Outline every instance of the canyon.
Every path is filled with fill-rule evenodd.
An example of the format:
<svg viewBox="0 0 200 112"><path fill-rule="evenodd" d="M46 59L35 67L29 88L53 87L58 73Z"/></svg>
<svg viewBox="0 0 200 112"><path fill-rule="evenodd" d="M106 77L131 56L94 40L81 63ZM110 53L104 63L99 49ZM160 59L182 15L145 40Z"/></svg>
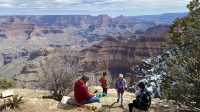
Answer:
<svg viewBox="0 0 200 112"><path fill-rule="evenodd" d="M142 59L144 59L161 54L172 46L168 32L170 29L169 25L178 17L184 17L186 13L180 14L169 14L145 16L132 16L134 17L125 16L111 17L107 15L92 16L88 15L60 15L38 16L0 16L0 75L8 77L20 82L20 86L24 86L25 83L29 83L31 87L39 80L39 76L41 72L40 67L40 63L44 58L52 55L54 49L62 49L69 48L79 52L80 62L84 73L93 73L100 71L109 70L112 76L114 76L119 73L133 73L132 69L140 63Z"/></svg>

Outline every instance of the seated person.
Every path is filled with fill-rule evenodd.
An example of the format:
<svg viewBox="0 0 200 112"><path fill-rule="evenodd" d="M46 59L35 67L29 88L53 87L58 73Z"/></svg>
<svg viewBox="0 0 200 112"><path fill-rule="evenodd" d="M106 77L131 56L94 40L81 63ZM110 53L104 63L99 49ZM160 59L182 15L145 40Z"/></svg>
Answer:
<svg viewBox="0 0 200 112"><path fill-rule="evenodd" d="M148 110L149 106L150 108L151 100L151 95L149 91L145 88L145 84L142 82L141 82L138 84L139 90L140 88L139 92L136 97L136 100L133 101L133 103L131 103L127 106L129 106L129 112L132 112L133 107L134 107L141 110L146 110L144 111Z"/></svg>
<svg viewBox="0 0 200 112"><path fill-rule="evenodd" d="M76 102L80 105L88 104L89 103L100 102L99 98L95 97L95 95L91 94L89 91L87 86L86 85L86 84L89 79L90 78L86 76L82 76L82 78L76 81L74 87L74 95Z"/></svg>

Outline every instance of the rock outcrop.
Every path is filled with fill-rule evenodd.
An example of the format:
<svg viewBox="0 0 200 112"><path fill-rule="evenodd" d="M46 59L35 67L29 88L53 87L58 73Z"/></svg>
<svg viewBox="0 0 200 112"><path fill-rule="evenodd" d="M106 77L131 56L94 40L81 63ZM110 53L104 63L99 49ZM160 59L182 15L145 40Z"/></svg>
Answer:
<svg viewBox="0 0 200 112"><path fill-rule="evenodd" d="M57 34L64 33L66 28L67 29L73 31L74 33L84 37L85 38L90 38L91 35L97 35L100 37L98 38L103 38L105 37L103 36L108 34L112 35L116 33L134 33L139 30L144 31L149 28L157 25L158 20L156 19L146 20L147 16L137 16L133 17L123 16L116 17L114 18L107 15L92 16L88 15L62 15L52 16L48 15L50 16L4 16L0 17L1 21L0 22L0 38L7 39L5 38L14 39L30 39L35 36L44 36L44 37L48 34ZM165 20L172 21L178 17L182 17L185 15L179 14L173 14L175 15L171 17L166 16L168 17L163 18ZM157 15L154 17L159 17L159 15ZM153 18L154 16L148 16L150 17ZM162 18L161 19L160 21L162 21Z"/></svg>
<svg viewBox="0 0 200 112"><path fill-rule="evenodd" d="M147 31L141 34L136 37L129 38L125 37L120 37L116 38L110 37L105 38L102 42L92 45L92 46L82 50L81 53L82 60L81 60L84 66L86 71L101 69L100 70L108 69L110 70L112 74L116 74L120 72L125 73L129 73L133 72L129 69L132 67L134 68L137 65L144 59L151 57L156 56L162 53L172 46L168 43L170 40L167 33L169 29L169 27L165 26L156 26L156 27L148 29Z"/></svg>
<svg viewBox="0 0 200 112"><path fill-rule="evenodd" d="M50 94L48 93L50 92L43 90L39 90L21 89L13 89L14 93L20 96L23 96L23 101L24 103L20 105L20 108L15 110L17 112L67 112L65 111L70 112L94 112L94 110L92 110L86 106L79 107L74 105L67 105L64 107L60 106L60 102L58 102L52 99L43 99L42 97ZM132 100L136 98L135 97L134 93L126 92L125 91L124 98L124 108L121 108L120 105L121 104L115 103L117 96L115 89L110 89L108 90L108 94L106 97L102 97L100 100L102 107L98 112L103 112L107 111L112 112L128 112L128 103L133 101ZM175 105L173 101L169 101L157 99L152 99L151 108L150 106L149 112L175 112L180 111L178 107L177 109L177 105ZM99 87L91 87L90 90L92 91L97 90L100 92L101 92L101 88ZM3 104L3 99L0 99L0 105ZM69 96L73 97L73 93L72 92ZM141 112L137 110L135 110L138 112Z"/></svg>
<svg viewBox="0 0 200 112"><path fill-rule="evenodd" d="M52 53L47 52L52 49L60 49L69 47L80 51L81 63L83 68L83 72L93 72L109 69L112 75L118 74L119 72L124 73L133 73L132 68L136 66L142 59L157 55L161 53L171 46L167 44L169 39L167 34L169 27L165 25L161 25L155 26L154 21L145 21L136 17L131 17L121 16L113 18L106 15L95 16L83 15L66 15L64 16L4 16L0 17L0 65L0 75L10 77L16 79L17 81L24 82L20 79L25 79L25 81L35 81L38 77L39 71L28 67L30 63L36 64L39 70L38 62ZM24 78L24 77L29 76L31 77Z"/></svg>

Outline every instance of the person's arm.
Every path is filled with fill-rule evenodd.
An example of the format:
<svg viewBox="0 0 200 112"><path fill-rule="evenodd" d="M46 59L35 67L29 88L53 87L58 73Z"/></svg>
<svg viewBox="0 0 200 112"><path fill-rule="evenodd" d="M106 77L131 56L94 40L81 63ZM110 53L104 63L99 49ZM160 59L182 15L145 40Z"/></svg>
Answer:
<svg viewBox="0 0 200 112"><path fill-rule="evenodd" d="M100 84L102 82L102 78L100 78L99 80Z"/></svg>
<svg viewBox="0 0 200 112"><path fill-rule="evenodd" d="M83 91L82 91L86 96L90 97L94 96L94 95L90 93L88 87L85 85L83 85Z"/></svg>
<svg viewBox="0 0 200 112"><path fill-rule="evenodd" d="M117 90L118 87L118 83L117 85L118 81L117 79L115 83L115 87Z"/></svg>

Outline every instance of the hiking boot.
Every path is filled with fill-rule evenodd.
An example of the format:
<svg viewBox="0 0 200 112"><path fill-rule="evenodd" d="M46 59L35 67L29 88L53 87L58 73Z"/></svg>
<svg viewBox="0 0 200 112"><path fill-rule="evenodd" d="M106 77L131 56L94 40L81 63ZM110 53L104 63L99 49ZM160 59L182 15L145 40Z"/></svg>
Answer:
<svg viewBox="0 0 200 112"><path fill-rule="evenodd" d="M119 103L119 99L118 98L116 102Z"/></svg>
<svg viewBox="0 0 200 112"><path fill-rule="evenodd" d="M124 108L123 104L121 104L120 107L123 108Z"/></svg>
<svg viewBox="0 0 200 112"><path fill-rule="evenodd" d="M108 95L105 93L102 94L103 97Z"/></svg>

